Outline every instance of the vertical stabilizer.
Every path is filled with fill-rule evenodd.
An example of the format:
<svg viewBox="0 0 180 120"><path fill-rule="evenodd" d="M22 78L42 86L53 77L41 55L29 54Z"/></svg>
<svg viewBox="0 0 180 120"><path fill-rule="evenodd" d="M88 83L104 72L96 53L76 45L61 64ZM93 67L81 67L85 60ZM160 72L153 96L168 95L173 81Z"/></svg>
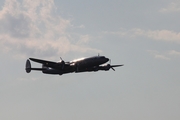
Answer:
<svg viewBox="0 0 180 120"><path fill-rule="evenodd" d="M31 64L29 60L30 59L27 59L26 64L26 68L25 69L27 73L30 73L31 71Z"/></svg>

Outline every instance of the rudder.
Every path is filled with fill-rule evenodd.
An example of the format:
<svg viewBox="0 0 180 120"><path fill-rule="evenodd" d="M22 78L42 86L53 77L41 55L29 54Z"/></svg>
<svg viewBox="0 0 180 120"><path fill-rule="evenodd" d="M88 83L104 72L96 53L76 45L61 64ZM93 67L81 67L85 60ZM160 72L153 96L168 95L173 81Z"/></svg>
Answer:
<svg viewBox="0 0 180 120"><path fill-rule="evenodd" d="M30 73L31 71L31 64L29 60L30 59L27 59L26 64L26 68L25 69L27 73Z"/></svg>

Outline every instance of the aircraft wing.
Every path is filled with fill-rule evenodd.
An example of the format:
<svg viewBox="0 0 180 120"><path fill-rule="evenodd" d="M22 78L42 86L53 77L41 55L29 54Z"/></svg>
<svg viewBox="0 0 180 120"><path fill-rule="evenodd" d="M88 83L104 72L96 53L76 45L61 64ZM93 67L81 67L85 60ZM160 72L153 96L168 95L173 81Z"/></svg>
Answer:
<svg viewBox="0 0 180 120"><path fill-rule="evenodd" d="M111 65L111 67L119 67L124 65Z"/></svg>
<svg viewBox="0 0 180 120"><path fill-rule="evenodd" d="M44 60L33 58L28 58L33 61L44 65L48 67L50 67L56 69L60 69L61 70L65 68L65 69L68 68L69 68L69 64L68 64L64 62L65 63L61 62L55 62Z"/></svg>
<svg viewBox="0 0 180 120"><path fill-rule="evenodd" d="M53 65L58 63L55 62L44 60L33 58L28 58L31 60L35 62L40 63L46 65Z"/></svg>

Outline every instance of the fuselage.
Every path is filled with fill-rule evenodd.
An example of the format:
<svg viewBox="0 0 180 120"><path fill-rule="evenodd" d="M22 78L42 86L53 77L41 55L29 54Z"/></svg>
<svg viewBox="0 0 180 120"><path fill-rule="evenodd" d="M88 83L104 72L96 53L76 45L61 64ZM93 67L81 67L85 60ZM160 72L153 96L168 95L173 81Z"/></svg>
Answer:
<svg viewBox="0 0 180 120"><path fill-rule="evenodd" d="M43 67L45 68L47 68L42 71L42 72L48 74L63 74L73 72L82 72L91 71L95 71L94 68L99 66L100 65L105 63L109 61L109 59L103 56L97 56L93 57L85 58L76 59L72 61L68 62L67 66L66 64L63 70L61 66L60 67L59 69L57 65L57 69L53 69L48 67Z"/></svg>
<svg viewBox="0 0 180 120"><path fill-rule="evenodd" d="M83 58L74 60L69 63L73 63L71 64L79 67L79 69L82 69L90 67L98 66L105 63L109 61L109 59L103 56L93 56L95 57Z"/></svg>

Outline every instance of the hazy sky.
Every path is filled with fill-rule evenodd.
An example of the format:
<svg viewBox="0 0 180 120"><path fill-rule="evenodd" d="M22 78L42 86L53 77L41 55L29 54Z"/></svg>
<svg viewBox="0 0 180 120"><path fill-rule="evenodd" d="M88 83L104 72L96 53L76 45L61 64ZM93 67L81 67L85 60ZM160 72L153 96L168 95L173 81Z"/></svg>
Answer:
<svg viewBox="0 0 180 120"><path fill-rule="evenodd" d="M0 21L0 64L1 68L0 73L0 119L3 120L179 120L180 118L180 36L180 29L179 25L180 17L180 4L179 0L153 0L149 1L139 0L101 0L97 1L93 0L88 1L78 0L5 0L1 0ZM123 64L126 66L116 68L116 71L104 71L88 73L75 73L59 76L46 75L39 72L32 71L29 75L25 71L25 62L29 57L33 57L58 61L60 56L66 61L81 57L86 57L98 55L98 53L111 59L111 64ZM33 62L31 66L40 67L42 66Z"/></svg>

